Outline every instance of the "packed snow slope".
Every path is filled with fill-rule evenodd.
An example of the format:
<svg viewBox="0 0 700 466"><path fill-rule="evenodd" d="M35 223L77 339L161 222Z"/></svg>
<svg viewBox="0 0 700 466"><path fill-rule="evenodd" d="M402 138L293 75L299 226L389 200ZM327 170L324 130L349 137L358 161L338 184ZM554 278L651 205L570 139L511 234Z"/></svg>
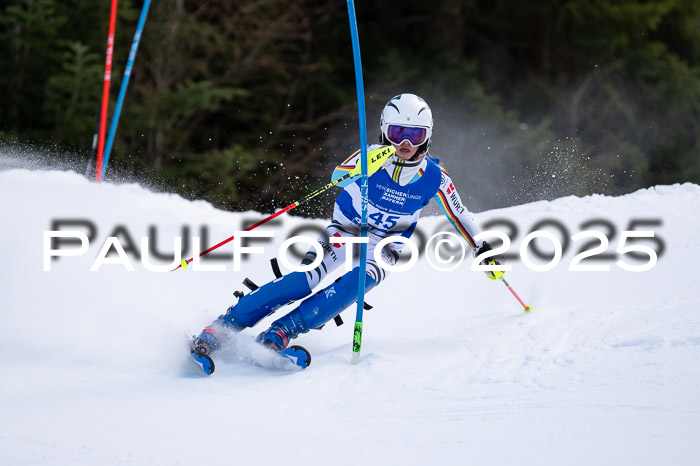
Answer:
<svg viewBox="0 0 700 466"><path fill-rule="evenodd" d="M0 288L0 463L6 465L218 464L363 465L367 464L660 465L696 465L700 456L700 220L700 186L690 184L654 187L620 197L567 197L476 214L478 224L500 221L495 227L509 235L515 256L527 233L537 227L568 243L559 264L542 273L516 256L505 278L535 311L526 315L506 287L470 270L470 260L450 272L438 272L423 255L411 270L394 273L366 298L375 308L366 312L360 364L350 364L354 307L342 314L346 324L304 334L296 341L312 351L312 366L300 372L270 371L228 355L211 378L201 376L185 355L183 330L198 331L232 304L245 276L261 285L274 277L268 263L288 234L326 224L287 216L266 230L276 234L260 254L251 254L237 273L229 259L202 263L227 268L224 272L183 270L160 273L144 269L138 254L142 237L148 237L162 256L173 255L173 237L204 236L210 246L263 217L255 212L229 213L173 195L152 193L137 185L95 184L72 172L15 170L0 171ZM91 238L86 253L49 260L50 271L45 271L45 231L81 230ZM655 236L623 244L645 245L659 254L658 261L649 271L631 272L616 266L617 259L638 267L649 261L616 252L624 230L651 230ZM609 266L609 271L569 271L574 256L582 249L592 249L601 242L570 237L586 229L600 230L609 240L604 256L580 264ZM101 262L97 271L90 271L109 237L117 236L134 271L128 271L124 263ZM425 238L445 228L445 218L427 217L420 224ZM533 255L533 250L553 251L550 240L540 238L527 249L536 267L548 262ZM243 333L250 339L272 321L271 317ZM62 243L58 250L75 252L79 245ZM220 250L231 255L231 243Z"/></svg>

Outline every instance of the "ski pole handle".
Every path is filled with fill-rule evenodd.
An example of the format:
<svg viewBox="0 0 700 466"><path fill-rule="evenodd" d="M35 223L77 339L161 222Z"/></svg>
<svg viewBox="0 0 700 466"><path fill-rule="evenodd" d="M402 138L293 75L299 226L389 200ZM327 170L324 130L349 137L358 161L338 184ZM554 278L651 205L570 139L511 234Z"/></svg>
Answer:
<svg viewBox="0 0 700 466"><path fill-rule="evenodd" d="M508 289L520 304L523 308L523 313L529 313L533 311L533 306L525 303L518 295L511 286L505 279L502 275L500 277L496 278L489 276L492 280L499 280L503 282L503 283ZM472 245L473 250L475 251L478 249Z"/></svg>

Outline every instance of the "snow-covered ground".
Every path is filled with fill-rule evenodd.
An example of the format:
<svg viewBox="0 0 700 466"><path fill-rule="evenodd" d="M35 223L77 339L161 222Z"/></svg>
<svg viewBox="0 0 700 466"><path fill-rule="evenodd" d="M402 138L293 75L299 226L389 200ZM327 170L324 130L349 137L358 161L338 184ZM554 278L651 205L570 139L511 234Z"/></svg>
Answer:
<svg viewBox="0 0 700 466"><path fill-rule="evenodd" d="M467 262L451 272L438 272L423 257L411 271L394 273L366 298L375 308L365 312L362 361L350 365L354 307L344 313L345 326L327 325L296 340L312 352L313 363L305 372L274 372L228 357L211 378L202 377L185 357L182 330L197 331L232 304L245 276L261 285L273 277L267 261L293 228L326 224L286 216L272 229L277 236L235 273L230 261L208 262L226 267L227 272L149 272L136 256L141 236L157 240L157 251L172 253L174 236L199 236L204 228L209 246L244 228L243 222L262 218L260 214L220 212L204 202L189 202L178 196L152 193L136 185L97 185L72 172L15 170L0 171L0 330L0 464L92 465L131 464L324 464L695 465L700 457L700 284L700 186L689 184L651 188L621 197L571 197L479 213L476 221L509 220L517 227L497 226L511 237L513 253L537 223L549 219L560 224L542 227L561 239L592 227L610 238L607 253L615 253L622 230L653 230L656 238L638 241L662 253L653 269L643 272L622 271L615 260L641 265L626 254L594 263L611 266L608 272L573 272L568 267L587 239L570 242L560 263L550 271L537 272L516 258L506 279L536 311L527 315L504 286L470 270ZM44 235L59 220L63 230L76 229L95 234L85 255L51 260L50 271L44 271ZM124 265L104 263L96 272L89 271L108 237L119 236L136 271L128 272ZM420 223L426 237L443 228L445 218L427 217ZM255 336L272 318L246 333ZM536 246L546 250L547 241L538 240ZM66 219L84 222L71 228ZM631 225L633 219L653 222Z"/></svg>

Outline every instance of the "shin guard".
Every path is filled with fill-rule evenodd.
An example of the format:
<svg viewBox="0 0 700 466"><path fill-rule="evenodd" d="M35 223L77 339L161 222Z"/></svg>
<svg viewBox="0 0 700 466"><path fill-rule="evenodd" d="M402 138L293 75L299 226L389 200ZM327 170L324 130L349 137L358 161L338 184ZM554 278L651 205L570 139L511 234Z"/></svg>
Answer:
<svg viewBox="0 0 700 466"><path fill-rule="evenodd" d="M267 341L275 344L280 350L287 347L289 341L301 333L305 333L312 329L320 327L357 301L359 266L343 276L335 282L304 301L295 309L285 316L275 321L268 330L259 335L258 339L263 342ZM366 275L365 292L369 291L378 284L371 276Z"/></svg>
<svg viewBox="0 0 700 466"><path fill-rule="evenodd" d="M237 330L253 326L262 319L271 314L280 307L296 300L302 299L311 293L311 289L308 284L305 272L294 272L268 283L246 295L242 296L236 305L230 307L225 314L219 317L218 322L227 327Z"/></svg>

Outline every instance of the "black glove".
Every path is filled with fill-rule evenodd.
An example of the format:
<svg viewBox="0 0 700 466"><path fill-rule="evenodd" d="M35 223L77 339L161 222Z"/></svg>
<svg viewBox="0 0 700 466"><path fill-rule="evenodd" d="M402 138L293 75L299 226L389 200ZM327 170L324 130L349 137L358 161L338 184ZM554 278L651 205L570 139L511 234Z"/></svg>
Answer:
<svg viewBox="0 0 700 466"><path fill-rule="evenodd" d="M504 262L502 258L496 255L497 256L491 256L481 261L479 265L500 265ZM482 254L493 249L487 241L483 241L481 246L474 250L474 257L477 257ZM505 274L505 271L485 271L485 273L489 279L495 280L499 280L503 278Z"/></svg>

